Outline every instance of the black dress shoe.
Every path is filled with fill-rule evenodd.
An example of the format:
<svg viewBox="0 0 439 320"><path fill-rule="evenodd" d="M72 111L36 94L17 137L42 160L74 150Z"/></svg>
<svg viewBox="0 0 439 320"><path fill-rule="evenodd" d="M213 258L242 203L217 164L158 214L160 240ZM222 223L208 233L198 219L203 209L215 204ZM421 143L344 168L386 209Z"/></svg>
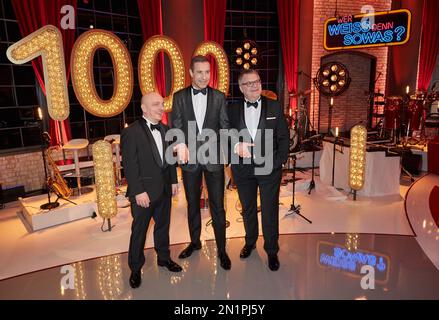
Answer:
<svg viewBox="0 0 439 320"><path fill-rule="evenodd" d="M169 271L174 272L181 272L182 270L181 266L174 262L174 261L170 259L167 261L159 261L158 259L158 265L161 266L166 267Z"/></svg>
<svg viewBox="0 0 439 320"><path fill-rule="evenodd" d="M255 249L256 246L254 245L245 245L240 252L240 258L242 258L244 259L249 257L253 249Z"/></svg>
<svg viewBox="0 0 439 320"><path fill-rule="evenodd" d="M231 268L231 261L226 252L218 254L218 258L220 259L220 263L221 267L225 270L230 270Z"/></svg>
<svg viewBox="0 0 439 320"><path fill-rule="evenodd" d="M200 250L201 248L201 243L200 243L196 245L192 243L190 243L180 254L178 257L180 259L182 259L190 257L195 250Z"/></svg>
<svg viewBox="0 0 439 320"><path fill-rule="evenodd" d="M273 254L275 255L269 255L268 258L268 263L269 269L273 271L277 271L278 270L280 265L277 254Z"/></svg>
<svg viewBox="0 0 439 320"><path fill-rule="evenodd" d="M133 288L138 288L140 286L141 282L141 272L139 271L135 271L137 272L132 272L130 277L129 279L129 283L132 289Z"/></svg>

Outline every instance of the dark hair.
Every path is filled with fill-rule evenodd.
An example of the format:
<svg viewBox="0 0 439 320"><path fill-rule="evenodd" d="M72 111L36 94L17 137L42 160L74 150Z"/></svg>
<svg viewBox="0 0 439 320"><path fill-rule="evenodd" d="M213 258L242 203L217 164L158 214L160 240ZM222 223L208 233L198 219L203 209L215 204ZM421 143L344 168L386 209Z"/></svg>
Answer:
<svg viewBox="0 0 439 320"><path fill-rule="evenodd" d="M196 63L203 62L209 62L209 59L208 61L207 57L200 55L196 55L198 56L194 56L191 60L190 68L193 72L194 68L194 64Z"/></svg>
<svg viewBox="0 0 439 320"><path fill-rule="evenodd" d="M259 72L257 70L253 69L243 69L240 73L238 77L238 83L240 86L242 78L246 75L251 74L255 74L259 76Z"/></svg>

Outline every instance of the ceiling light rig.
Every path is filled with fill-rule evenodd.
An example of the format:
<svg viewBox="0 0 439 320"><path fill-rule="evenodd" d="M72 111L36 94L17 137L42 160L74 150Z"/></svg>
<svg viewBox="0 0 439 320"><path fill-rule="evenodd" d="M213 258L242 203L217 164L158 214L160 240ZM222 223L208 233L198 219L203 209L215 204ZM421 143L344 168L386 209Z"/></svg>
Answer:
<svg viewBox="0 0 439 320"><path fill-rule="evenodd" d="M248 70L249 69L254 68L257 64L259 59L258 52L259 54L258 49L255 42L251 40L245 40L236 48L235 52L237 56L235 60L236 65Z"/></svg>
<svg viewBox="0 0 439 320"><path fill-rule="evenodd" d="M349 73L346 67L342 64L338 62L330 62L321 66L317 73L316 77L314 79L314 83L316 87L323 95L330 96L337 96L343 93L349 86L351 79L349 76Z"/></svg>

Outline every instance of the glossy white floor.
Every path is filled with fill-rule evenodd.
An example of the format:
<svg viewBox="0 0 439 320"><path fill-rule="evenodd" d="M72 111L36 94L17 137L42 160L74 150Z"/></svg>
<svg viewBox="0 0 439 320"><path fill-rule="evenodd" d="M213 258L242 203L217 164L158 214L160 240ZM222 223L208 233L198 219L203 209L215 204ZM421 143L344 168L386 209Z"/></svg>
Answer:
<svg viewBox="0 0 439 320"><path fill-rule="evenodd" d="M156 266L154 250L146 249L147 260L143 270L143 285L134 291L128 285L129 272L126 253L130 231L131 218L127 209L123 209L113 221L116 226L112 232L100 232L101 220L86 219L30 233L16 214L17 208L12 206L0 212L0 280L0 299L20 298L31 299L247 299L439 299L439 229L430 223L428 203L422 200L429 195L428 187L421 187L428 181L429 185L439 184L439 177L430 175L421 179L409 190L407 212L417 236L416 238L406 217L403 197L360 198L355 202L316 181L317 190L308 195L306 179L298 182L296 200L302 207L301 213L313 221L311 225L298 216L285 216L291 204L291 186L282 187L280 223L280 271L272 272L268 269L260 238L257 251L247 260L239 260L239 252L244 243L243 236L244 232L239 213L235 208L237 201L236 191L227 191L227 213L230 226L227 230L228 241L227 246L232 262L232 270L224 271L217 262L214 241L204 241L203 249L185 261L175 258L188 240L188 236L183 189L173 204L171 231L171 255L185 270L178 275ZM364 259L376 260L376 285L374 290L363 290L360 285L361 277L360 270ZM60 266L71 263L76 269L75 290L60 290L60 281L62 276ZM214 239L211 225L203 228L202 239ZM152 233L150 228L146 248L152 247ZM434 235L419 241L423 230ZM207 209L203 214L203 222L207 224L209 216ZM422 228L424 219L429 219L426 224L430 228ZM405 195L407 187L401 186L401 194ZM420 229L416 228L416 221L420 221Z"/></svg>

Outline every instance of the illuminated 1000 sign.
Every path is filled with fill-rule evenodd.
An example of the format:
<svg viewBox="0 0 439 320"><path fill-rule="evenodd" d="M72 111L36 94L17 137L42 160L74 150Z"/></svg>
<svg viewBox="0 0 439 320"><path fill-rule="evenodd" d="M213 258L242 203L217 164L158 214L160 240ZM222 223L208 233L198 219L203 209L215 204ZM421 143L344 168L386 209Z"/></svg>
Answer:
<svg viewBox="0 0 439 320"><path fill-rule="evenodd" d="M110 117L121 113L130 102L133 91L134 76L130 55L122 41L115 35L108 31L95 29L83 33L75 42L71 56L71 74L73 87L77 98L81 105L90 113L102 117ZM9 60L16 64L22 64L41 56L42 58L47 99L48 111L51 118L60 121L65 120L69 115L69 105L64 58L62 35L56 27L51 25L46 25L9 47L7 53ZM172 97L174 93L184 87L185 73L183 58L180 50L176 43L170 38L165 36L153 36L147 40L140 51L138 65L138 75L140 88L143 94L152 91L158 91L154 75L154 69L155 60L159 52L163 51L168 55L172 71L172 84L170 93L165 99L165 111L170 112L172 108ZM103 49L107 50L112 60L114 71L114 89L112 97L108 100L101 99L96 91L93 75L93 57L97 49ZM196 48L193 55L211 55L216 59L218 67L218 90L227 93L229 84L229 68L225 52L217 43L210 41L204 41Z"/></svg>

